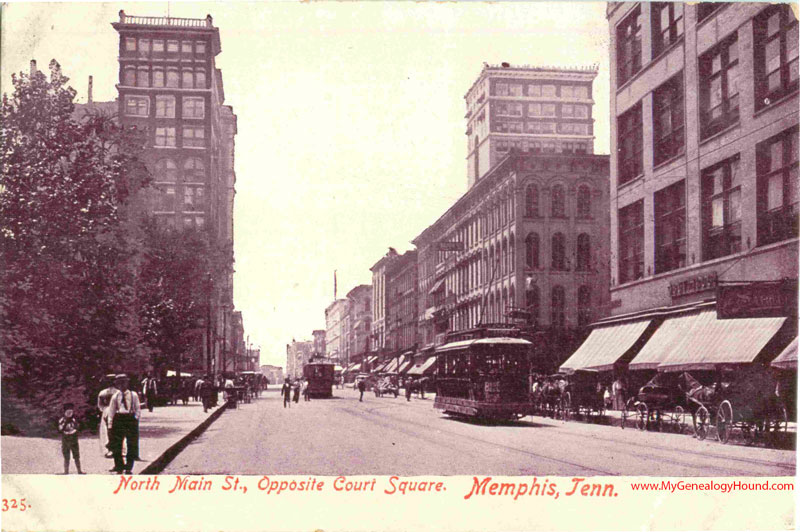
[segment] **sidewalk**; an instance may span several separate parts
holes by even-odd
[[[201,403],[191,401],[186,405],[156,407],[152,413],[144,409],[140,418],[139,454],[143,461],[136,461],[133,473],[139,473],[169,448],[194,429],[224,405],[220,396],[219,406],[204,413]],[[60,438],[49,438],[14,436],[1,436],[2,474],[56,474],[63,473],[63,461]],[[88,474],[109,474],[108,470],[113,467],[113,460],[102,455],[98,435],[85,434],[79,438],[82,468]],[[70,474],[76,474],[74,462],[70,462]]]

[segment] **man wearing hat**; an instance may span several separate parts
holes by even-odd
[[[99,434],[101,453],[108,458],[112,456],[110,450],[110,423],[108,419],[108,411],[111,400],[118,391],[114,383],[116,375],[110,374],[105,376],[104,383],[107,387],[102,390],[98,395],[97,404],[97,408],[101,413],[101,417],[99,430]]]
[[[115,383],[119,391],[111,398],[108,417],[111,428],[111,441],[110,445],[114,460],[114,467],[113,472],[131,474],[133,469],[135,459],[138,455],[138,424],[141,410],[138,394],[129,389],[129,380],[126,374],[118,374],[115,379]],[[127,454],[123,464],[122,451],[123,439],[127,447]]]

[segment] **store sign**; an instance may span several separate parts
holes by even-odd
[[[717,289],[717,272],[711,272],[711,273],[700,275],[693,277],[680,280],[676,282],[670,283],[669,288],[670,297],[674,299],[689,295],[712,290]]]
[[[463,251],[464,247],[462,242],[452,241],[454,242],[441,241],[437,243],[439,251],[454,252],[458,252]]]
[[[728,319],[762,317],[779,317],[792,315],[792,310],[796,305],[797,299],[796,286],[792,283],[768,282],[770,283],[754,283],[743,285],[719,286],[717,293],[717,319]]]

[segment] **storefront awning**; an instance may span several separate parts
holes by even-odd
[[[710,370],[721,364],[739,364],[752,362],[783,325],[786,317],[734,319],[718,320],[716,310],[708,310],[691,316],[691,322],[687,322],[682,331],[683,338],[658,365],[658,371]]]
[[[531,345],[533,344],[529,341],[521,338],[499,337],[492,337],[488,338],[484,338],[458,341],[449,343],[436,348],[436,353],[462,349],[475,345],[486,345],[490,344],[514,346]]]
[[[797,369],[798,342],[798,338],[795,338],[781,353],[776,359],[772,361],[771,365],[780,369]]]
[[[407,375],[417,376],[421,376],[431,372],[436,361],[436,356],[431,356],[421,365],[412,367],[407,373]]]
[[[412,358],[401,365],[399,369],[398,373],[402,374],[406,373],[409,369],[413,367],[414,363]]]
[[[687,341],[688,334],[698,314],[691,314],[665,319],[652,336],[628,366],[628,370],[638,370],[655,369],[673,352],[680,350],[683,343]]]
[[[594,329],[583,343],[568,360],[561,365],[560,371],[570,373],[575,371],[588,369],[602,371],[612,369],[614,364],[627,352],[642,335],[650,324],[652,320],[641,320],[616,324]]]

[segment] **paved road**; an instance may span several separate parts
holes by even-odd
[[[296,404],[284,410],[277,390],[270,390],[258,400],[227,412],[172,462],[165,472],[171,474],[295,474],[340,475],[374,474],[387,475],[465,475],[637,475],[660,476],[783,476],[795,474],[795,452],[696,440],[686,435],[642,432],[615,427],[530,417],[514,424],[488,425],[451,419],[432,408],[432,399],[379,398],[366,393],[364,402],[358,402],[358,393],[351,390],[335,390],[336,398]]]

